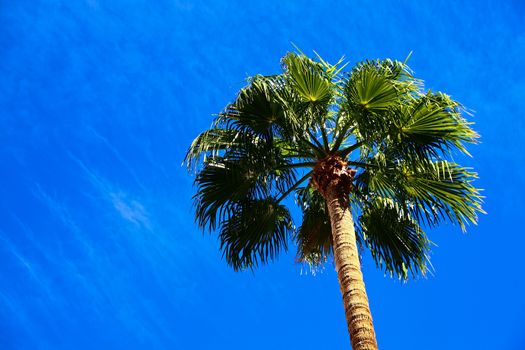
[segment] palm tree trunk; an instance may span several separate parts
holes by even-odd
[[[333,238],[333,246],[336,268],[343,300],[348,329],[353,350],[377,350],[377,344],[368,300],[361,270],[354,226],[351,212],[349,207],[341,198],[340,193],[334,185],[333,187],[328,189],[326,196],[327,205],[329,213]]]

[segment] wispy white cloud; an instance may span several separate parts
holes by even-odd
[[[104,200],[111,204],[121,218],[125,220],[148,230],[151,230],[151,221],[144,205],[134,196],[128,191],[123,190],[108,180],[97,174],[76,156],[69,152],[68,153],[70,158],[81,167],[88,180],[101,197]]]
[[[132,223],[143,227],[147,229],[151,229],[151,225],[150,220],[142,203],[135,199],[129,198],[129,195],[123,192],[111,192],[107,194],[110,198],[113,205],[116,210],[122,218]]]

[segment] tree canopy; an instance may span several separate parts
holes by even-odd
[[[466,108],[446,94],[425,89],[422,81],[414,77],[406,63],[387,59],[361,61],[346,73],[344,59],[332,65],[318,56],[312,59],[301,53],[289,53],[281,59],[282,72],[276,75],[251,77],[235,98],[215,119],[211,127],[196,137],[184,158],[189,168],[196,170],[194,203],[197,223],[203,229],[218,233],[223,257],[236,270],[250,268],[271,261],[293,241],[297,244],[299,259],[315,266],[324,262],[332,253],[331,227],[324,198],[311,181],[312,170],[322,160],[333,156],[355,171],[348,201],[355,219],[358,243],[362,249],[369,249],[377,265],[389,273],[404,279],[427,271],[428,256],[431,243],[424,231],[447,220],[465,230],[467,224],[477,222],[477,213],[482,212],[480,191],[472,184],[477,173],[452,161],[455,152],[467,154],[466,144],[476,142],[478,136],[465,118]],[[284,199],[292,195],[302,212],[302,221],[295,224]]]

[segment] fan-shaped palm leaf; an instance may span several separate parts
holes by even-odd
[[[282,250],[287,250],[287,240],[293,231],[293,222],[287,209],[271,198],[247,200],[236,203],[232,215],[221,224],[220,237],[221,249],[227,262],[236,270],[256,267],[259,262],[265,263],[271,260]]]
[[[474,187],[472,183],[475,178],[477,178],[477,174],[454,163],[443,161],[432,163],[425,163],[420,167],[416,169],[407,169],[403,186],[408,198],[415,204],[414,209],[415,213],[420,217],[427,215],[432,214],[430,222],[435,223],[447,218],[452,222],[459,224],[463,231],[467,223],[477,223],[477,212],[484,212],[481,208],[481,197],[478,189]]]
[[[410,273],[413,277],[419,273],[424,274],[427,270],[428,255],[431,243],[415,220],[405,213],[401,212],[394,206],[387,201],[382,201],[378,199],[367,205],[359,219],[358,232],[362,237],[361,241],[370,249],[372,256],[377,263],[378,267],[383,268],[393,276],[394,275],[404,279],[408,277]]]
[[[297,191],[297,200],[303,212],[302,223],[296,235],[296,240],[298,247],[298,251],[297,256],[299,261],[304,261],[308,263],[313,267],[325,262],[330,255],[332,250],[332,235],[330,221],[326,204],[322,196],[310,185]]]
[[[429,93],[405,104],[395,116],[399,117],[395,122],[399,128],[398,140],[401,147],[408,148],[408,152],[416,152],[430,147],[437,150],[446,151],[452,149],[458,149],[465,153],[468,153],[462,143],[467,142],[474,143],[478,136],[470,127],[471,123],[467,122],[461,115],[462,106],[445,95],[440,93],[434,94]]]

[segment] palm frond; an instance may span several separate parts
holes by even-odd
[[[357,232],[364,245],[368,247],[378,267],[382,268],[392,276],[396,276],[401,279],[407,279],[410,275],[414,277],[420,273],[424,275],[427,270],[427,264],[429,260],[430,242],[421,228],[414,219],[404,213],[399,211],[388,201],[384,201],[377,198],[366,206],[358,221]]]
[[[391,75],[374,67],[362,66],[361,69],[355,70],[347,85],[347,91],[349,99],[356,107],[359,106],[365,111],[375,112],[387,110],[397,105],[399,96],[396,87],[391,78]]]
[[[332,237],[330,221],[326,204],[323,197],[310,185],[297,190],[297,201],[302,210],[303,216],[302,223],[297,232],[296,241],[298,248],[297,257],[298,261],[306,262],[313,268],[325,262],[332,252]]]
[[[328,104],[332,96],[332,90],[331,83],[323,69],[322,65],[303,55],[300,55],[289,53],[282,60],[286,71],[289,75],[291,85],[292,85],[304,102],[311,103]]]
[[[477,178],[477,174],[468,169],[446,160],[432,163],[422,163],[419,168],[406,169],[403,187],[409,201],[414,203],[412,209],[420,219],[426,218],[430,224],[439,222],[446,218],[460,226],[464,232],[468,223],[476,224],[478,219],[477,213],[484,213],[481,207],[482,197],[477,188],[473,186],[472,181]]]
[[[289,105],[305,129],[314,125],[324,127],[324,123],[332,100],[334,95],[334,86],[329,76],[324,69],[322,64],[318,63],[303,55],[299,55],[292,53],[288,53],[282,60],[283,67],[288,84],[295,93],[293,100],[288,97],[288,101],[294,101],[294,103]]]
[[[245,88],[241,89],[235,101],[228,106],[225,111],[220,114],[217,120],[217,124],[242,130],[247,130],[262,137],[271,137],[276,127],[282,127],[286,124],[285,117],[285,113],[279,95],[286,88],[281,76],[255,76],[249,80],[249,84]]]
[[[400,108],[405,102],[410,100],[418,93],[421,84],[419,80],[413,78],[407,66],[402,62],[387,60],[377,60],[373,61],[367,61],[357,64],[349,74],[343,88],[344,102],[342,107],[347,121],[350,120],[356,128],[354,135],[371,142],[383,139],[388,133],[392,125],[390,115]]]
[[[212,128],[201,133],[194,139],[187,152],[184,160],[189,170],[195,167],[201,160],[205,162],[210,158],[214,158],[220,156],[222,151],[230,149],[237,149],[248,143],[252,142],[256,140],[256,135],[237,129]]]
[[[236,203],[233,210],[234,214],[222,221],[219,236],[220,246],[227,263],[236,270],[242,270],[255,267],[260,263],[265,263],[275,259],[279,252],[287,249],[287,240],[292,234],[294,228],[291,216],[287,209],[272,198],[264,198],[266,199],[246,200]]]
[[[477,223],[477,213],[484,213],[481,207],[482,197],[478,189],[473,185],[473,181],[477,178],[477,174],[452,162],[444,161],[433,161],[429,159],[405,161],[401,159],[392,160],[383,154],[384,158],[378,157],[375,163],[376,167],[367,169],[356,176],[356,192],[362,198],[371,198],[376,196],[390,200],[400,210],[411,213],[416,220],[429,226],[434,226],[446,220],[459,225],[464,232],[468,223]]]
[[[441,93],[429,93],[425,95],[406,103],[395,116],[399,118],[395,121],[399,129],[398,139],[399,145],[411,152],[424,150],[428,148],[436,149],[442,151],[457,149],[464,153],[469,154],[463,144],[465,142],[474,143],[478,137],[477,133],[472,130],[470,126],[472,123],[468,122],[462,117],[463,107],[457,102],[453,100],[448,96]]]
[[[217,222],[231,215],[236,202],[249,198],[264,198],[270,196],[275,196],[286,191],[289,187],[293,186],[295,178],[295,168],[284,166],[288,164],[277,149],[266,148],[261,144],[247,144],[245,149],[230,150],[223,157],[215,158],[206,163],[202,170],[197,175],[195,182],[197,189],[197,193],[194,198],[196,211],[196,220],[201,228],[215,229]]]

